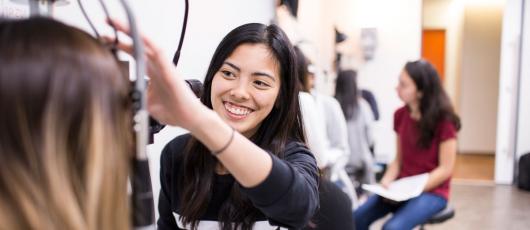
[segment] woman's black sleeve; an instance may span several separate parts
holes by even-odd
[[[278,224],[286,227],[298,229],[304,227],[308,222],[315,212],[319,205],[318,186],[318,170],[315,158],[303,144],[298,142],[292,142],[286,146],[286,150],[284,154],[284,159],[271,155],[273,162],[271,171],[265,180],[260,184],[251,188],[242,188],[243,193],[247,195],[256,207],[268,217],[272,224]]]

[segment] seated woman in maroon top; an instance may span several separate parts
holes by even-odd
[[[396,156],[380,182],[385,187],[395,180],[401,178],[429,172],[429,177],[421,195],[406,201],[397,203],[386,200],[376,195],[372,196],[360,207],[354,213],[357,230],[368,229],[371,223],[391,212],[393,216],[384,224],[383,229],[411,229],[423,223],[446,206],[450,187],[450,181],[456,155],[456,134],[460,127],[460,121],[453,108],[446,93],[442,87],[439,76],[434,67],[426,61],[421,60],[407,63],[399,78],[399,84],[397,88],[398,96],[406,104],[394,113],[394,129],[397,135],[397,149]]]

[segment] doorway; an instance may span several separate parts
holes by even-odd
[[[464,180],[494,181],[499,89],[499,75],[502,22],[504,3],[481,2],[477,1],[472,2],[448,0],[423,0],[422,57],[430,61],[437,69],[456,110],[461,119],[462,127],[458,134],[458,152],[453,179]]]

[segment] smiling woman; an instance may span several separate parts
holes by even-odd
[[[197,109],[193,103],[187,103],[186,110],[190,115],[189,122],[176,123],[190,130],[191,134],[179,136],[166,145],[161,156],[161,189],[159,201],[160,218],[158,222],[159,229],[276,229],[280,227],[299,229],[305,226],[314,213],[318,204],[318,173],[315,159],[306,147],[298,99],[298,90],[294,49],[285,34],[275,25],[267,26],[255,23],[239,26],[230,32],[221,42],[214,54],[205,78],[203,95],[201,99],[203,106],[212,110]]]
[[[272,110],[276,101],[281,84],[279,68],[270,52],[266,46],[262,44],[243,44],[234,50],[234,51],[227,59],[213,78],[211,100],[214,111],[229,124],[239,132],[248,138],[255,134],[260,124]]]

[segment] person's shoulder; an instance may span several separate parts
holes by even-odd
[[[457,137],[457,133],[458,131],[456,125],[453,121],[448,118],[442,118],[438,123],[436,129],[436,135],[439,136],[440,140],[443,141],[448,139],[455,138]]]
[[[318,112],[317,104],[315,100],[312,95],[306,92],[299,92],[299,102],[301,111],[304,118],[305,119],[307,119],[312,122],[316,122],[317,118],[315,117]]]
[[[329,105],[338,106],[340,107],[340,104],[336,98],[330,95],[328,95],[322,94],[321,97],[324,102]]]
[[[343,115],[341,106],[337,99],[332,96],[323,94],[320,96],[324,109],[326,110],[325,112],[329,114],[335,114],[340,113],[340,115]],[[336,117],[336,115],[332,116],[335,117]]]
[[[394,114],[394,131],[396,131],[396,133],[401,125],[402,121],[409,113],[408,109],[405,104],[405,106],[402,107],[396,110]]]
[[[403,106],[397,109],[394,113],[394,118],[398,118],[402,117],[407,114],[409,113],[409,111],[406,105]]]
[[[306,144],[300,141],[292,139],[290,139],[285,146],[284,151],[284,157],[287,158],[294,155],[301,154],[305,154],[312,155],[309,149]]]
[[[373,93],[371,93],[373,92],[367,89],[360,89],[361,94],[363,98],[366,98],[375,99],[375,97]]]
[[[184,146],[188,141],[191,137],[191,134],[187,133],[188,134],[183,134],[176,137],[172,140],[169,142],[168,142],[167,146],[168,146],[176,148],[180,148]]]
[[[185,134],[175,137],[174,139],[167,143],[162,152],[162,157],[165,158],[173,158],[179,156],[183,154],[183,151],[188,142],[191,137],[192,136],[188,133],[189,134]]]
[[[370,105],[369,104],[367,100],[361,97],[358,97],[358,100],[360,108],[363,108],[361,109],[365,110],[367,109],[371,111]]]
[[[369,104],[364,98],[360,97],[358,99],[359,104],[360,114],[364,117],[363,119],[370,121],[375,121],[375,118],[371,108]]]
[[[440,120],[437,125],[438,127],[436,128],[441,129],[454,129],[456,131],[457,128],[455,123],[449,118],[446,117],[441,119]]]
[[[407,106],[405,105],[401,107],[396,110],[394,114],[396,115],[401,114],[405,114],[409,112]]]
[[[311,102],[315,103],[314,102],[313,96],[310,93],[301,91],[299,93],[299,99],[301,103],[306,102]]]

